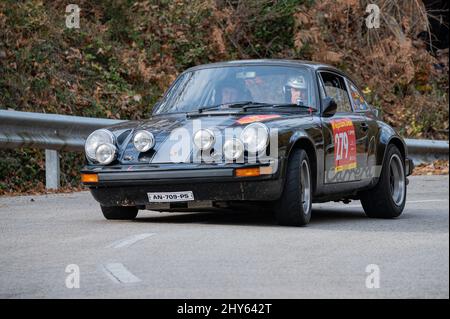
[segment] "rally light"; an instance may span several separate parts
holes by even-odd
[[[256,153],[264,151],[268,145],[269,141],[269,131],[266,125],[259,123],[253,123],[246,126],[240,135],[241,139],[245,145],[246,149],[251,153]]]
[[[146,152],[155,146],[155,139],[152,133],[149,132],[144,130],[140,130],[135,134],[133,139],[133,143],[136,149],[140,152]]]
[[[214,144],[215,138],[214,134],[211,130],[207,129],[201,129],[194,134],[194,139],[193,141],[196,147],[201,150],[207,150],[211,148]]]
[[[114,145],[115,143],[115,137],[112,132],[106,129],[99,129],[90,134],[86,140],[85,147],[85,153],[88,159],[92,161],[96,161],[96,152],[98,147],[103,144],[110,144]]]
[[[224,155],[227,160],[231,161],[239,159],[244,153],[245,147],[244,149],[244,144],[238,139],[232,138],[234,139],[229,139],[225,141],[223,148]]]
[[[107,144],[102,144],[97,147],[95,155],[97,162],[103,165],[106,165],[110,163],[114,160],[115,160],[117,153],[116,147],[112,144],[106,143]]]

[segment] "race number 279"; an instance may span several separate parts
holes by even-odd
[[[349,146],[348,143],[348,136],[347,132],[341,132],[337,134],[336,133],[335,138],[336,156],[336,160],[339,161],[343,159],[348,157]]]
[[[345,118],[331,121],[333,132],[334,144],[335,172],[352,169],[357,167],[356,152],[356,141],[355,132],[353,124],[351,120]]]

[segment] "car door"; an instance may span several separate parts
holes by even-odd
[[[368,124],[364,115],[357,112],[353,112],[352,104],[345,78],[341,75],[331,71],[325,70],[319,71],[319,84],[321,87],[321,98],[330,97],[336,101],[337,105],[337,111],[332,117],[321,117],[322,128],[322,132],[324,139],[324,166],[325,170],[324,179],[324,184],[345,183],[357,182],[363,180],[361,172],[367,169],[368,133]],[[355,184],[355,188],[361,185]]]
[[[370,105],[366,101],[362,93],[353,81],[348,78],[344,78],[346,79],[347,87],[349,91],[352,104],[353,112],[359,114],[364,117],[366,123],[368,127],[367,134],[366,144],[367,152],[367,170],[362,172],[362,179],[366,179],[370,181],[371,178],[379,175],[381,167],[376,167],[376,148],[378,144],[377,140],[379,132],[379,127],[377,121],[377,116]]]

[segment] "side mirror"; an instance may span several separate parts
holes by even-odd
[[[323,111],[322,109],[322,116],[327,117],[331,117],[336,113],[337,109],[337,105],[336,101],[332,98],[331,97],[327,97],[322,100]]]

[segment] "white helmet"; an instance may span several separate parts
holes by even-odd
[[[292,77],[288,80],[287,85],[289,87],[299,89],[307,89],[307,84],[304,77],[302,76],[298,76],[296,77]]]

